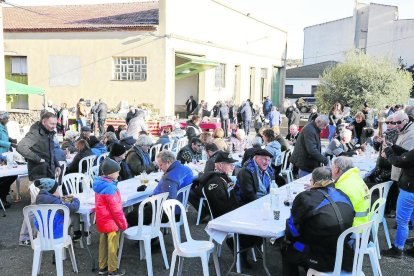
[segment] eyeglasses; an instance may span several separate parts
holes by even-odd
[[[389,124],[396,125],[402,124],[405,120],[401,120],[403,121],[389,122]]]

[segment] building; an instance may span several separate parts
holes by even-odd
[[[338,63],[334,61],[327,61],[320,63],[302,66],[300,67],[288,69],[286,71],[285,94],[285,98],[296,98],[314,96],[317,90],[318,86],[320,82],[320,78],[323,74],[326,69],[333,67]]]
[[[151,103],[163,115],[173,115],[184,110],[186,100],[193,95],[197,101],[203,99],[210,103],[210,108],[218,100],[233,100],[237,103],[249,98],[259,104],[263,96],[269,95],[275,104],[279,104],[283,98],[286,46],[286,32],[235,10],[215,0],[177,0],[173,1],[162,0],[158,1],[116,4],[26,7],[22,9],[15,7],[3,7],[6,65],[7,77],[13,80],[17,77],[27,84],[45,88],[46,98],[57,104],[67,102],[69,107],[74,106],[80,97],[93,102],[101,98],[113,108],[123,99],[131,104]],[[9,108],[22,108],[39,109],[43,105],[40,97],[24,96],[13,100]]]
[[[403,63],[409,66],[414,64],[414,53],[411,49],[414,42],[414,19],[402,20],[398,20],[398,7],[372,3],[367,4],[357,2],[353,16],[348,17],[329,22],[307,27],[304,30],[304,40],[303,61],[304,65],[316,64],[326,61],[343,61],[345,57],[345,53],[353,49],[359,49],[368,54],[377,57],[390,57],[397,65],[401,59]]]

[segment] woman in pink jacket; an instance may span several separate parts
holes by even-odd
[[[126,272],[118,270],[117,250],[118,252],[120,234],[119,230],[125,230],[127,227],[127,223],[123,211],[120,193],[117,187],[117,181],[120,169],[120,165],[112,159],[107,158],[103,163],[101,167],[103,175],[97,178],[94,183],[93,188],[95,192],[95,202],[96,222],[97,228],[100,233],[99,256],[99,274],[102,275],[108,273],[108,275],[124,275]]]

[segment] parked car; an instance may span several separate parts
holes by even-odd
[[[305,113],[309,112],[311,107],[315,105],[316,105],[316,98],[314,97],[302,97],[297,100],[296,101],[297,108],[302,112],[300,113]]]

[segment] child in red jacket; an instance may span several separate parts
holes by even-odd
[[[112,159],[108,158],[103,162],[101,169],[103,174],[94,181],[93,188],[95,192],[95,201],[96,223],[98,232],[100,232],[99,257],[99,275],[103,275],[107,273],[112,276],[117,275],[123,275],[126,273],[118,269],[117,251],[119,246],[120,230],[125,230],[127,227],[127,223],[123,211],[120,193],[117,187],[117,181],[120,169],[120,165]]]

